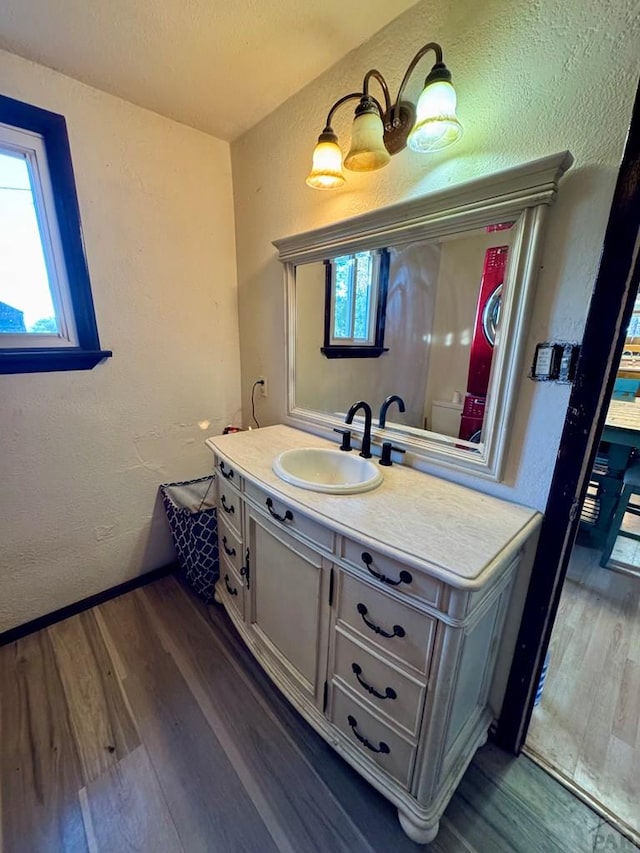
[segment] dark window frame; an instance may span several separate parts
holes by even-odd
[[[325,260],[325,302],[324,325],[324,344],[321,348],[321,352],[329,359],[344,358],[378,358],[389,349],[384,347],[384,339],[389,271],[389,250],[380,248],[380,260],[375,324],[374,345],[338,344],[332,343],[332,259]]]
[[[77,334],[77,347],[0,347],[0,374],[8,374],[91,369],[104,359],[112,355],[111,350],[103,350],[100,346],[87,262],[84,247],[75,180],[65,118],[61,115],[5,96],[0,95],[0,123],[41,135],[45,146],[48,168],[53,191],[55,211],[65,263],[70,295]]]

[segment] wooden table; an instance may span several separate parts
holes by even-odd
[[[640,447],[640,397],[632,402],[611,400],[604,428],[600,441],[606,441],[627,447]]]

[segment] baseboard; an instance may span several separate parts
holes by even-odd
[[[110,588],[16,627],[0,633],[0,646],[5,645],[95,606],[117,597],[172,573],[178,569],[178,563],[173,563],[150,571]]]

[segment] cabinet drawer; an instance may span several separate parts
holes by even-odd
[[[328,552],[333,552],[334,532],[304,515],[298,509],[292,510],[285,501],[272,497],[268,492],[248,481],[245,488],[245,494],[257,504],[262,511],[266,513],[277,522],[280,526],[288,531],[304,537]]]
[[[225,557],[221,557],[220,562],[220,578],[217,585],[228,605],[234,609],[241,619],[244,619],[244,583],[241,577],[231,566]]]
[[[408,731],[410,735],[415,736],[419,727],[425,689],[424,685],[400,672],[363,648],[338,629],[335,631],[334,678],[346,683],[359,697],[362,701],[370,705],[376,716],[385,716]]]
[[[351,744],[369,759],[373,761],[406,788],[408,788],[413,764],[415,747],[381,721],[373,716],[358,703],[341,690],[338,686],[333,686],[331,720],[348,738]]]
[[[338,609],[338,619],[365,638],[367,642],[371,642],[423,673],[427,673],[435,630],[436,620],[354,578],[344,570],[340,575],[340,591]]]
[[[224,555],[227,561],[238,574],[243,564],[243,553],[241,540],[234,530],[228,525],[225,519],[221,517],[222,513],[218,513],[218,543],[220,556]]]
[[[391,588],[401,593],[415,597],[431,605],[438,606],[440,602],[442,585],[436,580],[421,572],[406,567],[402,562],[386,556],[345,537],[342,547],[342,555],[344,560],[365,573],[379,583],[381,588]]]
[[[242,521],[241,519],[242,503],[241,499],[235,489],[218,479],[218,516],[237,537],[240,537]]]
[[[234,487],[239,490],[241,489],[240,475],[238,473],[228,462],[218,456],[216,459],[216,472],[219,477],[221,482]]]

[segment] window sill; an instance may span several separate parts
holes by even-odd
[[[48,348],[28,349],[0,350],[0,374],[9,374],[85,370],[91,369],[103,360],[112,356],[112,351],[104,350],[92,350]]]
[[[328,359],[347,358],[377,358],[384,353],[388,351],[388,348],[377,346],[351,346],[334,345],[330,346],[325,346],[321,347],[321,351]]]

